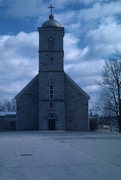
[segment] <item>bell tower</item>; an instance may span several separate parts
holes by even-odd
[[[45,21],[42,26],[38,28],[39,34],[39,129],[42,130],[64,130],[65,128],[65,118],[64,89],[64,79],[63,60],[64,54],[63,47],[64,27],[62,27],[60,23],[54,19],[52,12],[53,7],[52,4],[49,8],[51,9],[51,13],[49,17],[49,20]]]

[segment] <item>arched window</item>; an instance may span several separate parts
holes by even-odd
[[[54,83],[51,81],[49,84],[49,100],[54,100]]]
[[[50,49],[54,49],[54,38],[53,37],[49,37],[48,40],[48,48]]]

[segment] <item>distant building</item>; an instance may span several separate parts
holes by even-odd
[[[16,113],[14,112],[0,112],[0,131],[5,130],[16,130]]]
[[[98,124],[98,128],[102,128],[107,129],[112,132],[119,132],[119,130],[117,118],[116,116],[105,116],[107,117],[103,116],[105,117],[99,117]]]
[[[42,26],[38,28],[39,34],[39,72],[33,80],[27,84],[25,88],[20,91],[15,98],[17,103],[17,114],[16,129],[19,130],[62,130],[87,131],[89,130],[88,115],[88,102],[89,98],[88,94],[77,85],[64,71],[63,62],[64,54],[63,45],[64,29],[59,22],[55,20],[53,15],[51,14],[48,20],[42,24]]]

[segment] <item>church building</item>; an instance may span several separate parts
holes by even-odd
[[[55,20],[51,10],[51,15],[49,16],[49,20],[45,21],[42,26],[38,28],[39,36],[39,72],[15,97],[17,105],[17,109],[16,130],[57,130],[78,131],[89,131],[88,114],[88,102],[89,98],[88,94],[77,85],[64,71],[64,51],[63,47],[64,29],[60,23],[56,20]]]

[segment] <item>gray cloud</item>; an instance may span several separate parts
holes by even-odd
[[[22,32],[21,32],[15,36],[0,36],[0,91],[2,94],[2,98],[6,98],[7,97],[11,98],[26,85],[26,84],[37,72],[38,58],[37,53],[38,47],[38,43],[37,33],[29,33],[29,34]]]
[[[15,36],[0,36],[0,82],[1,86],[0,87],[0,91],[3,95],[2,98],[10,97],[11,98],[15,96],[37,73],[38,69],[38,53],[37,55],[38,47],[38,34],[35,32],[31,33],[27,33],[21,32]],[[82,55],[84,50],[79,50],[77,46],[78,42],[79,41],[75,38],[70,36],[70,34],[66,34],[65,37],[66,41],[65,46],[65,71],[78,83],[83,87],[85,88],[91,85],[92,81],[94,82],[97,77],[98,71],[98,65],[92,61],[91,63],[81,61],[80,56],[82,59]],[[92,75],[92,79],[87,80]],[[86,78],[86,82],[85,81]]]
[[[114,53],[120,54],[121,52],[121,25],[116,23],[115,21],[111,21],[104,24],[102,24],[97,28],[88,32],[87,33],[87,37],[86,35],[87,42],[90,48],[90,55],[92,51],[92,56],[90,57],[97,58],[98,58],[102,56],[109,56],[111,54],[116,54]]]
[[[106,14],[108,12],[110,14],[119,12],[120,14],[120,0],[115,0],[117,1],[111,0],[75,0],[77,1],[71,0],[56,0],[58,1],[52,0],[45,0],[47,1],[41,0],[42,1],[34,0],[25,0],[27,1],[21,0],[14,0],[16,1],[10,0],[0,0],[0,6],[5,8],[4,10],[4,14],[7,15],[15,17],[28,17],[39,16],[40,15],[44,16],[48,14],[48,10],[47,8],[50,3],[53,3],[56,8],[55,12],[61,11],[65,13],[65,8],[67,14],[71,9],[72,11],[77,4],[78,6],[77,10],[78,9],[80,8],[82,10],[79,12],[78,10],[78,15],[80,14],[82,18],[83,17],[88,19],[91,18],[95,18],[99,16],[102,16],[102,14]],[[114,4],[116,8],[112,8],[114,7]],[[107,11],[110,10],[110,13]]]
[[[98,92],[98,88],[96,84],[96,80],[100,79],[100,75],[104,64],[104,58],[111,55],[113,53],[120,53],[121,47],[121,25],[117,18],[121,11],[121,1],[95,0],[84,0],[86,1],[78,0],[76,1],[79,5],[79,8],[73,8],[74,1],[70,0],[61,0],[54,3],[56,7],[55,14],[55,18],[59,20],[66,27],[66,32],[64,40],[65,58],[65,71],[82,87],[92,96]],[[16,35],[11,36],[0,36],[0,91],[4,97],[12,97],[24,87],[37,73],[38,69],[38,33],[34,32],[30,33],[21,32]],[[50,3],[49,1],[27,0],[26,1],[20,0],[12,1],[14,0],[8,0],[8,5],[6,9],[6,15],[17,17],[21,18],[28,17],[38,16],[37,23],[41,24],[47,15],[48,11],[47,7]],[[4,1],[0,0],[1,5],[4,5]]]
[[[45,2],[36,0],[25,0],[27,1],[22,0],[18,0],[12,1],[14,0],[8,0],[6,3],[5,0],[3,6],[5,3],[5,15],[7,15],[18,18],[23,17],[31,17],[39,15],[44,14],[47,12],[47,4]]]

